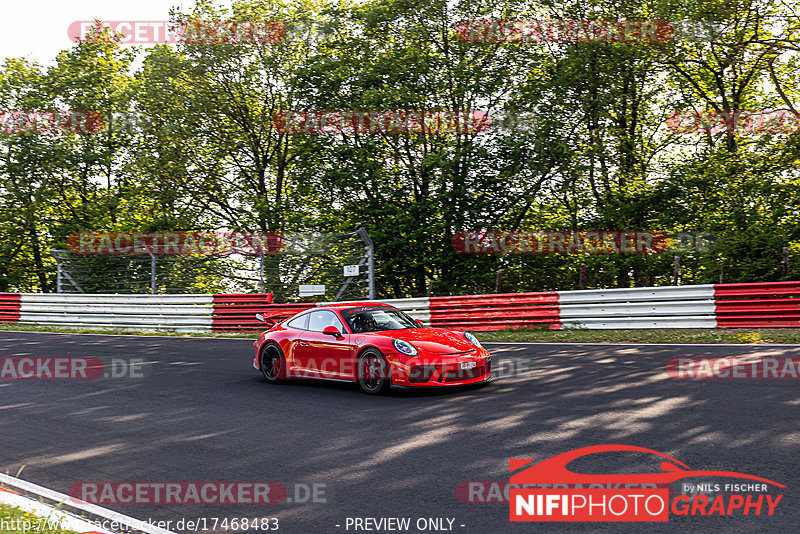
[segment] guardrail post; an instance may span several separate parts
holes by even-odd
[[[675,255],[673,265],[673,286],[678,286],[679,284],[680,257],[679,255]]]
[[[375,299],[375,264],[374,259],[375,253],[374,244],[364,228],[362,227],[357,230],[357,234],[360,235],[366,246],[368,271],[368,299],[372,300]]]
[[[151,249],[148,245],[144,245],[145,250],[147,251],[151,258],[151,294],[156,295],[156,257],[153,253]]]
[[[262,250],[260,256],[259,280],[260,282],[260,293],[265,293],[265,282],[264,278],[265,272],[265,260],[264,255]]]
[[[579,277],[579,289],[582,290],[586,289],[586,266],[585,262],[580,264]]]
[[[783,257],[782,261],[783,265],[783,272],[784,276],[788,276],[789,272],[790,252],[790,247],[783,247]]]

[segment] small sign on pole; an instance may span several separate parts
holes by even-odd
[[[345,265],[344,268],[344,276],[348,277],[357,276],[358,276],[360,272],[359,265]]]
[[[326,287],[324,284],[318,285],[305,284],[301,284],[299,287],[299,295],[300,297],[321,295],[325,295],[326,291]]]

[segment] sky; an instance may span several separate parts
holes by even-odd
[[[68,36],[67,29],[71,22],[98,19],[105,20],[162,21],[169,20],[170,7],[178,7],[187,10],[194,4],[194,0],[136,0],[125,2],[102,0],[3,0],[3,15],[0,19],[0,61],[10,57],[23,57],[37,61],[43,65],[51,65],[59,51],[75,45]],[[215,0],[215,4],[221,6],[230,6],[230,1]]]

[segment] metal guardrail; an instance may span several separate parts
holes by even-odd
[[[632,302],[677,301],[714,299],[714,286],[710,284],[704,285],[668,286],[611,289],[562,291],[558,292],[560,304],[575,304],[621,302]]]
[[[21,296],[17,293],[0,293],[0,322],[15,323],[19,321],[20,315],[20,306]]]
[[[729,328],[800,327],[800,282],[790,281],[788,282],[721,284],[715,285],[715,315],[717,319],[718,327]]]
[[[129,295],[107,294],[102,295],[68,294],[26,294],[21,295],[19,323],[67,327],[88,327],[126,329],[164,329],[195,332],[209,331],[211,327],[212,295]]]
[[[703,285],[649,287],[622,289],[569,291],[559,292],[560,317],[564,328],[610,329],[676,328],[716,328],[714,293],[714,285]]]
[[[800,327],[800,282],[756,283],[650,287],[643,288],[500,294],[379,300],[397,307],[427,325],[458,329],[484,331],[526,327],[608,329],[663,328],[716,328]],[[257,331],[265,326],[254,318],[257,312],[284,311],[296,312],[327,303],[274,304],[268,293],[177,295],[148,295],[28,294],[0,293],[0,323],[32,323],[55,326],[144,329],[165,329],[187,331]]]
[[[430,297],[431,325],[441,327],[485,331],[524,327],[545,326],[552,329],[559,329],[560,323],[557,292],[539,292],[535,293],[520,293],[442,297]]]

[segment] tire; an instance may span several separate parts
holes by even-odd
[[[372,395],[378,395],[386,392],[391,385],[391,375],[389,365],[384,356],[374,349],[368,349],[359,355],[357,362],[357,379],[360,386],[365,393]]]
[[[265,379],[269,383],[274,384],[279,383],[285,374],[285,357],[280,347],[277,344],[271,343],[262,348],[260,359],[260,370]]]

